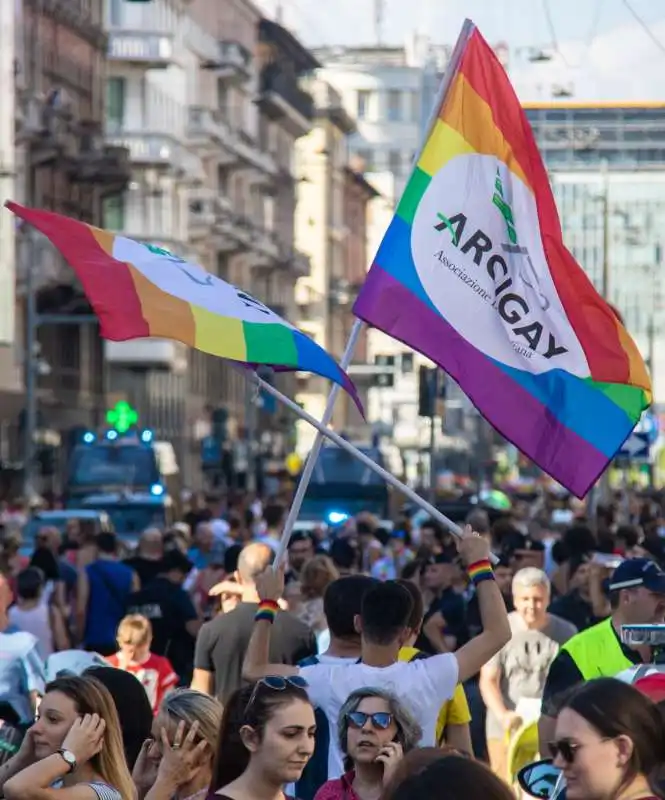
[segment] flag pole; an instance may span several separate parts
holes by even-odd
[[[317,433],[303,470],[300,480],[291,504],[274,561],[274,567],[276,570],[287,549],[291,534],[295,525],[319,455],[325,436],[318,428]],[[345,372],[351,363],[364,322],[356,318],[348,339],[345,350],[340,361],[340,366]],[[328,426],[332,418],[335,402],[340,390],[340,385],[334,383],[331,388],[320,424],[325,430]]]
[[[368,456],[335,432],[326,428],[321,422],[312,416],[292,400],[255,373],[249,373],[248,378],[254,381],[258,387],[272,396],[292,411],[299,417],[310,424],[323,436],[353,456],[394,488],[402,493],[415,504],[427,512],[434,519],[444,526],[456,536],[461,537],[463,532],[461,528],[413,490],[401,482],[392,474],[377,464]],[[491,560],[496,564],[497,558],[491,554]]]

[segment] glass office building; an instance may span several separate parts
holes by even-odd
[[[665,104],[644,106],[571,105],[526,104],[525,108],[549,173],[560,215],[565,242],[600,292],[607,288],[607,296],[623,316],[626,325],[637,341],[645,357],[654,356],[652,371],[656,386],[656,400],[665,402],[665,284],[662,279],[665,238]]]

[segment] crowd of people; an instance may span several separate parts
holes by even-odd
[[[514,503],[512,510],[493,516],[479,507],[470,511],[460,540],[433,522],[399,517],[389,532],[364,513],[335,529],[292,534],[284,561],[275,565],[287,509],[283,503],[220,497],[194,498],[182,521],[169,530],[147,529],[132,553],[115,533],[97,532],[72,519],[64,532],[47,526],[38,531],[29,555],[14,520],[5,519],[0,540],[0,794],[9,800],[276,800],[411,800],[516,797],[514,742],[527,732],[538,733],[538,748],[564,776],[569,800],[641,800],[665,796],[659,773],[665,765],[665,677],[657,672],[630,683],[624,674],[653,659],[652,647],[622,641],[621,626],[662,623],[665,618],[664,528],[658,498],[631,496],[602,509],[591,524],[580,506],[564,525],[554,523],[545,503]]]

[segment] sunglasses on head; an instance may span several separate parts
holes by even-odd
[[[258,680],[255,684],[245,709],[245,717],[256,699],[257,693],[261,686],[273,691],[284,691],[289,686],[300,689],[306,690],[308,686],[307,680],[295,674],[294,676],[266,676]]]
[[[385,730],[389,728],[393,720],[393,715],[388,712],[381,712],[369,713],[358,711],[354,711],[347,714],[347,718],[350,724],[356,728],[363,728],[366,724],[368,720],[371,721],[373,727],[378,729]]]

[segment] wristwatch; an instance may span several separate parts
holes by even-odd
[[[71,773],[75,770],[77,766],[77,762],[75,757],[73,753],[66,749],[61,748],[57,752],[63,759],[69,767],[69,773]]]

